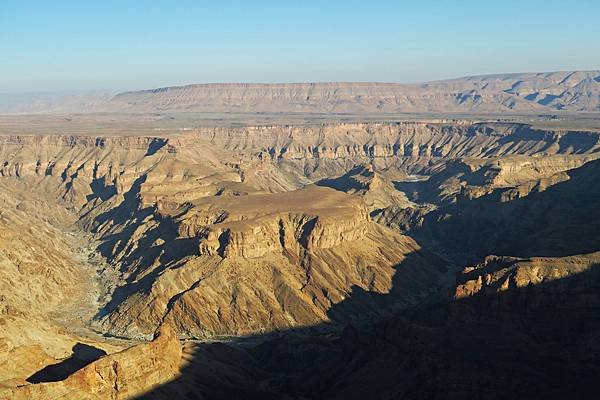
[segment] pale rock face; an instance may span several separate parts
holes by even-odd
[[[200,254],[250,258],[260,257],[269,252],[278,251],[288,248],[298,252],[300,248],[308,250],[329,248],[362,238],[366,232],[369,221],[365,207],[359,203],[329,190],[314,187],[285,195],[271,195],[260,200],[267,204],[282,203],[281,209],[274,212],[267,211],[266,215],[249,216],[245,215],[239,216],[234,211],[224,210],[225,219],[211,228],[205,226],[195,227],[206,237],[200,241]],[[311,199],[318,199],[321,203],[326,196],[332,197],[331,206],[316,205],[313,210]],[[240,202],[253,201],[243,196],[237,198]],[[186,226],[185,231],[189,233],[191,228]],[[285,205],[292,205],[287,211]],[[293,200],[297,206],[289,204]],[[339,205],[333,205],[337,201]]]
[[[516,74],[477,76],[420,84],[408,85],[389,83],[339,83],[259,84],[211,84],[171,87],[118,94],[103,107],[108,110],[116,109],[120,111],[143,112],[174,110],[213,112],[339,112],[343,113],[422,112],[493,112],[511,111],[534,112],[557,110],[582,111],[598,111],[600,106],[600,71],[576,71],[533,74]]]
[[[474,199],[498,188],[507,188],[504,199],[525,195],[532,190],[540,190],[564,180],[562,173],[595,158],[600,138],[596,132],[543,131],[519,124],[477,124],[460,122],[454,123],[340,124],[313,126],[226,128],[205,128],[164,138],[149,137],[31,136],[0,136],[1,176],[29,187],[37,187],[68,205],[79,216],[81,224],[104,240],[103,253],[112,262],[120,266],[131,282],[160,291],[164,289],[148,279],[161,277],[166,262],[174,267],[188,264],[195,258],[206,259],[207,269],[191,273],[157,298],[148,310],[149,318],[129,333],[148,337],[168,310],[169,299],[190,288],[210,269],[213,261],[228,264],[247,259],[269,264],[269,258],[284,256],[286,268],[301,271],[290,287],[303,287],[314,253],[327,250],[356,249],[361,255],[368,250],[357,245],[379,231],[372,228],[368,213],[399,205],[410,218],[422,218],[422,213],[394,185],[389,171],[403,171],[398,175],[415,172],[434,174],[429,180],[439,179],[442,197],[451,200],[461,193]],[[292,322],[323,320],[326,306],[320,305],[309,312],[284,310],[281,315]],[[127,335],[123,328],[140,308],[131,307],[132,316],[125,316],[120,308],[114,316],[105,316],[102,325]],[[330,285],[329,297],[341,297],[355,284],[366,288],[364,278],[344,277],[339,284]],[[298,189],[323,178],[339,177],[350,173],[341,180],[322,184],[338,190],[319,188]],[[394,256],[373,262],[375,267],[391,271],[398,258]],[[378,220],[394,225],[383,210]],[[351,172],[356,164],[367,164],[365,171]],[[128,301],[147,304],[137,293]],[[231,328],[230,321],[216,331],[227,333]],[[259,329],[268,329],[270,323],[262,321]],[[214,308],[225,316],[224,306]],[[189,331],[185,324],[179,323],[181,331]],[[275,299],[266,309],[282,302]],[[239,292],[233,285],[229,296]],[[353,196],[342,195],[340,189]]]
[[[448,290],[456,267],[402,233],[429,227],[457,241],[471,226],[463,221],[452,227],[453,217],[465,215],[485,221],[474,233],[492,231],[485,239],[509,241],[492,236],[503,221],[487,222],[488,210],[502,209],[501,217],[516,215],[519,220],[554,218],[563,223],[574,211],[560,209],[548,216],[535,212],[548,209],[569,190],[560,188],[569,183],[593,188],[600,145],[599,132],[536,129],[523,124],[438,122],[372,123],[226,128],[201,128],[165,136],[146,136],[22,135],[0,136],[0,295],[0,331],[7,339],[0,342],[0,353],[29,365],[13,373],[8,363],[0,363],[0,380],[13,398],[52,397],[73,393],[118,398],[137,396],[151,385],[175,378],[180,350],[174,337],[195,339],[226,335],[254,335],[281,330],[364,319],[406,309],[440,297]],[[131,339],[151,340],[157,327],[169,325],[173,329],[153,342],[118,352],[123,346],[111,344],[101,347],[111,354],[96,361],[61,382],[31,386],[23,379],[46,365],[69,356],[69,348],[78,337],[53,320],[88,283],[79,264],[76,239],[84,232],[93,236],[100,263],[97,267],[105,289],[99,309],[95,309],[93,327],[101,332]],[[579,257],[492,259],[468,272],[455,291],[456,300],[540,283],[584,271],[597,257],[590,254]],[[540,234],[542,245],[559,234]],[[428,238],[424,241],[437,245],[447,238]],[[558,193],[559,197],[542,198],[546,192]],[[442,246],[431,248],[449,257]],[[77,226],[77,231],[67,233],[64,228]]]
[[[176,218],[179,234],[185,235],[182,239],[196,241],[197,247],[191,249],[190,257],[176,269],[162,273],[148,290],[148,295],[138,294],[132,296],[103,319],[102,326],[118,335],[132,335],[144,337],[162,320],[170,320],[184,337],[200,337],[261,332],[329,320],[327,309],[347,296],[353,286],[384,293],[391,290],[395,266],[409,255],[419,251],[418,245],[408,238],[378,226],[369,220],[366,208],[360,199],[328,188],[309,186],[297,191],[272,194],[252,194],[222,198],[216,197],[203,198],[184,205],[183,211],[178,208],[162,208],[163,218]],[[444,267],[441,261],[432,256],[422,256],[422,273],[426,279],[433,279],[435,269]],[[416,290],[406,287],[406,292],[397,298],[410,305],[419,298]],[[361,260],[355,268],[346,268],[357,260]]]

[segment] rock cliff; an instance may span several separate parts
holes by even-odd
[[[318,125],[202,128],[154,136],[34,135],[0,135],[0,314],[0,356],[20,364],[18,369],[0,359],[1,389],[15,398],[67,396],[128,398],[176,377],[177,340],[240,336],[267,341],[266,350],[255,343],[237,353],[264,362],[265,370],[248,369],[268,380],[260,383],[261,390],[311,396],[334,383],[347,388],[338,393],[366,395],[354,384],[363,375],[379,381],[361,366],[387,365],[396,374],[380,386],[390,396],[422,389],[413,373],[468,387],[456,368],[440,376],[432,366],[456,355],[454,349],[439,354],[446,338],[455,344],[472,334],[486,333],[494,342],[490,358],[507,350],[492,329],[504,315],[544,314],[545,308],[520,309],[523,297],[554,304],[542,295],[529,296],[530,287],[552,287],[565,299],[571,294],[584,300],[588,275],[593,287],[598,239],[598,162],[600,135],[595,131],[535,128],[523,124],[458,121],[450,122],[348,123]],[[324,381],[293,369],[286,378],[275,371],[283,368],[277,354],[289,354],[294,361],[307,349],[322,366],[298,360],[298,368],[323,369]],[[35,380],[52,365],[75,361],[77,368],[51,383]],[[508,295],[498,314],[486,315],[488,300]],[[131,347],[139,341],[151,340],[158,327],[171,326],[166,339]],[[245,361],[226,352],[217,368],[232,362],[245,371]],[[520,325],[511,325],[511,340],[531,335]],[[81,365],[75,347],[80,345],[93,354]],[[247,378],[240,387],[259,391],[253,379]],[[482,328],[472,312],[491,323]],[[480,376],[477,387],[490,376],[492,369]],[[288,330],[293,341],[276,338]],[[391,381],[399,376],[406,377],[400,387]],[[318,331],[318,342],[303,341]],[[221,353],[208,351],[206,363]],[[456,275],[466,264],[478,266]],[[221,386],[237,382],[241,372]],[[578,285],[560,286],[571,279]]]
[[[160,385],[167,383],[177,377],[182,353],[180,344],[174,331],[169,327],[165,325],[155,335],[154,340],[145,344],[140,344],[120,352],[105,356],[80,369],[62,381],[24,385],[14,388],[0,389],[0,398],[20,399],[132,399]]]
[[[306,112],[369,113],[392,112],[499,112],[511,110],[527,111],[558,110],[583,111],[599,111],[600,71],[576,71],[532,74],[511,74],[467,77],[451,80],[410,85],[387,83],[340,83],[256,84],[205,84],[163,88],[118,94],[107,104],[105,108],[139,112],[174,110],[213,112]]]
[[[436,275],[446,268],[442,261],[431,255],[418,255],[405,270],[397,273],[396,268],[409,256],[421,250],[413,240],[370,222],[365,205],[357,199],[331,189],[312,186],[297,191],[274,194],[260,194],[226,197],[208,197],[183,205],[184,209],[160,207],[165,218],[176,218],[179,235],[176,240],[188,241],[193,247],[171,266],[157,267],[150,273],[142,274],[123,289],[136,289],[130,297],[108,312],[102,323],[104,328],[118,335],[146,336],[162,321],[172,321],[182,336],[197,337],[264,332],[328,320],[327,311],[331,306],[349,296],[354,287],[381,293],[390,292],[395,274],[406,275],[409,282],[389,298],[397,307],[413,304],[423,296],[422,288],[429,282],[432,289],[437,288]],[[420,277],[421,283],[410,282],[408,276]],[[139,287],[146,287],[143,294]]]

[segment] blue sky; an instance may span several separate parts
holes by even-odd
[[[0,92],[18,92],[97,89],[123,90],[205,82],[383,81],[416,82],[485,73],[590,69],[600,69],[600,1],[506,1],[376,1],[161,1],[106,1],[68,1],[0,0]]]

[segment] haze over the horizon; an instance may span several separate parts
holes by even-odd
[[[141,5],[134,1],[77,2],[9,1],[0,2],[0,93],[98,89],[127,90],[206,82],[268,82],[359,81],[416,82],[490,73],[597,69],[600,65],[600,26],[597,22],[600,4],[594,1],[582,1],[569,5],[561,1],[464,1],[459,4],[439,1],[372,1],[367,4],[358,1],[300,2],[294,4],[272,1],[248,2],[237,1],[219,2],[180,1],[175,4],[163,0]]]

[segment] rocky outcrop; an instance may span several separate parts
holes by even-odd
[[[600,262],[600,253],[591,253],[593,254],[558,258],[542,257],[535,257],[526,259],[511,257],[487,256],[483,262],[473,267],[466,267],[459,276],[459,280],[455,290],[454,299],[460,299],[480,295],[492,296],[508,290],[518,289],[557,281],[580,274],[584,274]]]
[[[257,338],[241,339],[242,345],[233,346],[223,343],[197,343],[189,353],[190,363],[182,369],[182,378],[154,392],[152,399],[166,398],[165,393],[184,393],[191,397],[208,397],[215,394],[225,397],[263,398],[274,399],[285,397],[336,399],[390,398],[429,399],[462,399],[469,398],[504,399],[508,397],[545,398],[594,398],[598,388],[597,375],[600,367],[594,362],[600,352],[598,315],[600,276],[598,252],[570,257],[537,257],[528,259],[511,257],[489,257],[484,263],[459,273],[456,292],[459,296],[366,323],[349,325],[336,333],[319,333],[309,328],[261,337],[265,341],[253,346]],[[468,282],[478,281],[479,277],[490,283],[475,291]]]
[[[237,196],[227,200],[213,198],[197,205],[198,209],[189,209],[181,219],[180,229],[189,234],[201,236],[200,247],[200,254],[253,258],[263,256],[266,252],[279,251],[288,248],[298,253],[300,249],[308,250],[329,248],[362,238],[366,233],[368,222],[367,210],[361,203],[327,189],[316,187],[308,187],[298,191],[269,195],[261,194],[245,196]],[[214,221],[210,224],[198,224],[207,207],[219,209],[218,216],[214,218],[204,218],[204,222]],[[270,204],[274,206],[250,210],[247,204]]]
[[[470,157],[453,159],[447,161],[425,181],[399,185],[409,191],[412,196],[418,198],[420,202],[441,203],[455,203],[459,197],[474,199],[490,194],[497,190],[501,193],[501,201],[508,201],[518,198],[525,197],[533,191],[542,192],[552,186],[570,179],[567,171],[574,170],[589,162],[598,159],[598,154],[587,154],[534,156],[512,155],[503,157],[475,158]]]
[[[476,124],[459,121],[453,124],[409,122],[393,124],[333,124],[322,126],[223,128],[207,128],[167,138],[138,136],[118,137],[111,136],[101,137],[66,135],[0,135],[0,176],[19,179],[43,187],[45,191],[79,209],[90,209],[103,202],[129,191],[136,180],[142,179],[144,201],[151,204],[167,197],[178,203],[223,193],[242,193],[254,190],[273,191],[290,191],[319,180],[342,175],[357,164],[371,164],[379,170],[393,169],[411,172],[434,172],[434,166],[448,159],[465,158],[487,159],[514,155],[533,156],[583,154],[597,153],[600,138],[596,131],[545,131],[518,124]]]
[[[597,209],[590,205],[599,198],[598,175],[599,160],[575,157],[567,162],[559,157],[555,168],[584,163],[579,167],[555,173],[553,167],[543,167],[544,163],[532,168],[526,166],[522,171],[515,171],[513,179],[517,186],[495,186],[494,177],[477,176],[479,172],[486,171],[485,166],[473,174],[467,169],[457,170],[450,168],[421,182],[407,182],[399,185],[400,190],[406,190],[414,201],[432,202],[408,210],[386,209],[377,219],[382,223],[400,227],[420,240],[434,246],[449,257],[467,263],[476,263],[489,254],[497,254],[527,257],[542,255],[553,256],[567,256],[595,251],[595,242],[598,238]],[[535,160],[530,164],[517,159],[516,164],[535,165]],[[451,165],[464,167],[464,163],[452,161]],[[506,163],[510,165],[516,161],[509,158]],[[545,176],[544,168],[550,176]],[[546,162],[553,161],[550,156]]]
[[[197,136],[221,148],[255,154],[260,158],[277,160],[350,159],[358,157],[377,158],[393,157],[418,159],[470,157],[483,158],[520,154],[525,155],[574,154],[589,153],[600,147],[599,134],[595,132],[564,130],[540,130],[524,124],[476,123],[465,121],[457,121],[452,123],[430,122],[328,124],[321,126],[271,126],[236,128],[203,128],[196,131]]]
[[[405,208],[414,206],[414,204],[407,199],[406,194],[395,189],[392,179],[407,179],[406,174],[399,171],[376,171],[371,164],[357,166],[340,177],[320,180],[316,183],[321,186],[330,187],[362,198],[372,216],[389,207],[395,206]]]
[[[283,193],[201,198],[177,208],[163,203],[160,209],[162,215],[177,224],[178,240],[190,243],[187,254],[177,253],[172,263],[155,264],[120,290],[132,293],[107,311],[101,320],[102,328],[115,334],[145,338],[162,321],[170,321],[181,336],[196,338],[217,335],[248,334],[305,325],[328,320],[327,310],[359,288],[377,293],[388,293],[395,287],[396,292],[385,305],[378,305],[383,312],[387,306],[405,307],[418,301],[431,292],[423,291],[423,284],[437,291],[437,275],[446,269],[444,262],[430,254],[417,255],[421,250],[414,241],[369,221],[366,207],[359,199],[329,188],[310,186],[301,190]],[[157,255],[159,260],[167,260],[170,243],[165,245],[166,252]],[[410,266],[397,273],[396,268],[410,258]],[[403,275],[405,283],[393,285]],[[141,247],[140,242],[133,241],[133,246]]]
[[[155,334],[154,340],[149,343],[137,345],[123,351],[103,357],[77,371],[62,381],[26,385],[15,388],[0,389],[0,397],[14,399],[59,399],[130,399],[140,395],[159,385],[164,384],[174,379],[178,376],[181,354],[181,346],[174,331],[169,327],[165,325]]]

